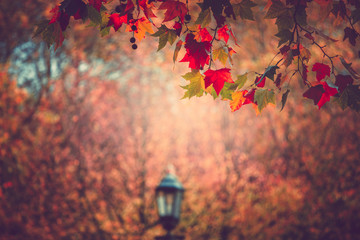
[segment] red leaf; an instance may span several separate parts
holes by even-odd
[[[186,41],[185,45],[186,53],[184,57],[180,62],[189,62],[189,67],[193,69],[199,69],[203,68],[205,64],[209,63],[209,54],[211,46],[211,45],[210,41],[198,42],[194,39],[194,35],[192,33],[188,33],[186,37]]]
[[[306,33],[304,36],[310,40],[314,40],[314,38],[310,33]]]
[[[329,86],[327,82],[321,82],[319,84],[308,89],[303,95],[305,97],[313,100],[315,105],[318,105],[319,109],[327,102],[331,99],[329,98],[339,92],[338,91],[337,89]]]
[[[56,6],[52,9],[51,8],[50,13],[53,13],[52,19],[50,20],[49,24],[51,24],[57,21],[58,21],[58,20],[60,17],[61,12],[59,11],[59,7],[58,5]]]
[[[349,85],[353,84],[354,80],[350,75],[342,75],[340,74],[336,76],[336,78],[335,85],[338,86],[339,91],[340,93],[343,92],[344,89]]]
[[[158,9],[161,10],[166,10],[165,15],[163,22],[171,21],[173,19],[177,17],[179,17],[182,23],[183,22],[184,22],[185,15],[187,14],[187,8],[185,4],[179,1],[176,1],[170,0],[165,2],[164,2],[160,5]]]
[[[258,87],[264,87],[265,85],[266,76],[265,78],[264,76],[262,80],[259,84],[259,82],[261,78],[262,77],[256,77],[255,81],[255,85]]]
[[[100,9],[103,1],[105,3],[108,1],[106,0],[89,0],[89,5],[93,6],[94,8],[100,12]],[[130,1],[131,3],[131,0]]]
[[[331,77],[330,76],[330,67],[328,65],[320,63],[315,63],[313,66],[312,71],[315,71],[316,73],[316,77],[318,81],[320,81],[326,77],[327,76]]]
[[[182,26],[179,22],[175,22],[174,27],[173,25],[173,30],[174,28],[177,35],[178,36],[180,36],[182,28]]]
[[[207,41],[211,42],[212,41],[212,37],[206,28],[201,28],[199,24],[199,29],[200,29],[199,33],[198,33],[200,37],[202,42]]]
[[[229,34],[228,32],[229,30],[227,25],[225,25],[221,28],[217,31],[217,32],[219,39],[225,39],[223,40],[227,43],[229,39]]]
[[[205,88],[209,87],[212,84],[218,96],[223,87],[225,82],[234,83],[234,82],[231,77],[230,69],[226,68],[221,68],[223,69],[215,70],[208,69],[204,74],[205,76],[204,80],[205,82]]]
[[[232,101],[230,101],[230,107],[232,111],[232,112],[236,111],[241,108],[241,106],[251,103],[253,103],[255,90],[254,92],[252,88],[249,93],[247,90],[236,92],[235,91],[232,95]],[[252,101],[251,99],[252,97]]]
[[[244,96],[246,99],[246,100],[243,104],[243,105],[251,103],[254,103],[255,105],[254,100],[255,90],[257,89],[253,88],[248,92],[249,93],[244,94]]]
[[[107,26],[113,26],[116,32],[122,25],[122,24],[127,22],[127,17],[126,15],[122,16],[119,16],[121,15],[117,13],[113,13],[109,18],[109,21]]]

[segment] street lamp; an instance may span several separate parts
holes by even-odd
[[[175,175],[168,173],[161,181],[159,185],[157,186],[156,191],[156,197],[160,222],[165,230],[167,230],[167,235],[154,238],[157,240],[178,240],[185,238],[182,236],[175,236],[170,233],[176,226],[178,223],[180,218],[181,202],[183,197],[184,189],[181,183],[177,179]]]

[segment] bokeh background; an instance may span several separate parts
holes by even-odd
[[[165,234],[158,222],[154,192],[169,165],[173,166],[180,181],[186,189],[180,223],[174,233],[185,235],[186,239],[325,239],[360,239],[360,145],[359,114],[348,109],[344,111],[334,103],[326,103],[320,111],[310,100],[303,99],[301,81],[294,77],[291,83],[292,92],[283,111],[278,106],[268,107],[258,116],[250,105],[244,106],[237,112],[231,113],[228,101],[214,100],[209,96],[182,100],[184,80],[180,77],[188,71],[186,64],[172,62],[173,47],[157,52],[157,38],[148,37],[140,42],[136,51],[132,50],[129,40],[131,34],[123,31],[101,38],[97,30],[87,27],[87,23],[71,23],[71,29],[63,46],[55,52],[38,39],[32,37],[35,23],[49,15],[54,2],[43,0],[4,0],[0,4],[0,240],[42,239],[51,240],[87,240],[150,239]],[[276,29],[273,20],[263,20],[265,2],[260,1],[255,22],[241,21],[232,25],[239,44],[233,57],[233,76],[247,72],[255,79],[254,71],[262,72],[277,52]],[[314,7],[307,21],[314,22],[328,34],[341,40],[326,47],[330,54],[341,48],[341,53],[356,68],[359,64],[356,48],[342,41],[341,22],[333,17],[322,16],[319,8]],[[322,53],[314,49],[312,61],[322,61]]]

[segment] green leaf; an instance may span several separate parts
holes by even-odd
[[[176,32],[173,30],[169,29],[164,25],[160,25],[162,26],[158,29],[159,30],[150,36],[159,37],[159,45],[157,51],[158,51],[165,47],[166,43],[169,42],[171,46],[175,41],[177,37]]]
[[[43,33],[49,25],[50,20],[49,22],[49,20],[44,20],[36,24],[36,29],[33,35],[33,39],[34,38]]]
[[[256,6],[258,5],[250,0],[243,0],[241,3],[235,4],[233,6],[234,11],[236,15],[240,16],[242,20],[243,19],[254,20],[253,12],[252,12],[251,8]]]
[[[175,63],[177,59],[178,54],[181,49],[183,42],[184,41],[180,40],[176,43],[175,51],[174,49],[173,62]]]
[[[87,5],[88,16],[91,21],[97,25],[100,25],[102,22],[102,17],[100,13],[92,6],[91,5]]]
[[[265,16],[265,19],[271,19],[276,18],[282,14],[286,11],[286,7],[285,6],[282,2],[278,0],[274,0],[268,11]]]
[[[292,36],[292,31],[291,33],[288,29],[284,29],[286,30],[283,30],[279,32],[274,36],[278,36],[276,37],[280,38],[278,46],[279,48],[282,44],[286,43],[291,40]]]
[[[273,90],[263,89],[257,89],[255,93],[254,100],[257,103],[259,112],[260,112],[270,103],[276,104],[275,103],[275,94]]]
[[[55,28],[54,29],[54,24],[49,24],[46,28],[42,33],[41,35],[43,40],[47,43],[48,48],[50,48],[50,47],[55,41],[55,37],[53,35]]]
[[[109,34],[111,27],[110,26],[108,27],[102,28],[100,32],[101,36],[102,37],[103,37]]]
[[[341,94],[339,98],[338,97],[337,102],[343,110],[349,107],[354,110],[358,112],[360,111],[360,92],[359,85],[348,85]]]
[[[213,50],[212,54],[213,56],[213,60],[218,60],[224,65],[226,65],[226,63],[228,59],[229,55],[225,48],[226,47],[221,47],[219,48],[218,48],[214,50]]]
[[[273,81],[274,81],[274,76],[276,73],[276,69],[279,69],[279,67],[275,65],[274,66],[270,66],[266,68],[264,75],[266,77],[267,77]]]
[[[222,99],[225,99],[232,100],[232,93],[235,91],[232,89],[234,85],[235,84],[231,83],[225,82],[223,87],[220,93],[220,94],[222,97]]]
[[[290,91],[288,88],[287,90],[282,96],[281,104],[282,102],[281,110],[279,111],[282,111],[286,103],[288,96],[288,95]]]
[[[191,72],[187,73],[181,77],[191,82],[187,85],[181,87],[187,90],[184,95],[183,98],[189,98],[189,99],[194,96],[195,96],[199,97],[203,95],[204,90],[205,86],[204,81],[204,76],[198,71],[196,72]]]
[[[201,28],[205,28],[206,27],[210,24],[211,20],[211,14],[210,9],[205,9],[207,10],[202,10],[199,15],[196,21],[195,20],[195,24],[197,24],[201,25]]]
[[[247,73],[246,73],[242,75],[238,75],[237,78],[237,80],[235,80],[235,84],[233,85],[237,86],[236,89],[233,90],[240,89],[245,85],[245,84],[247,80]]]
[[[286,29],[292,29],[294,26],[294,21],[292,16],[291,16],[289,11],[285,11],[285,12],[277,17],[276,22],[277,27],[279,32]]]
[[[357,23],[360,19],[360,8],[356,8],[358,9],[353,10],[351,14],[351,18],[353,19],[353,24]]]
[[[295,18],[297,23],[302,26],[306,26],[307,25],[307,21],[306,6],[298,5],[296,8],[296,13]]]

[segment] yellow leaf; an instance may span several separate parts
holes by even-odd
[[[226,65],[227,60],[229,56],[229,55],[225,48],[224,47],[220,47],[220,48],[213,50],[212,54],[213,56],[213,60],[218,60],[224,65]]]

